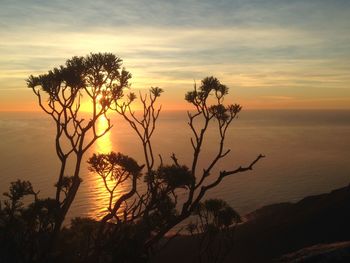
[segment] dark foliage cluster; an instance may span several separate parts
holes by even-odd
[[[29,181],[25,181],[17,180],[16,182],[12,182],[9,188],[9,191],[4,193],[5,199],[0,207],[0,242],[1,262],[31,262],[40,261],[46,253],[48,243],[50,239],[50,235],[53,231],[54,226],[58,211],[58,204],[54,199],[50,198],[40,199]],[[23,199],[32,199],[32,201],[27,200],[28,205],[24,205]]]
[[[194,210],[195,221],[191,221],[187,226],[187,231],[197,240],[198,248],[198,262],[224,262],[228,254],[231,250],[234,244],[234,238],[235,228],[237,224],[242,222],[240,215],[222,199],[208,199],[203,202],[199,203],[198,207]]]

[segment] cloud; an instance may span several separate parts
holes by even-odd
[[[293,100],[294,98],[295,97],[285,96],[263,96],[263,98],[274,100],[285,100],[283,101],[288,100]]]
[[[20,25],[32,25],[55,29],[63,28],[67,31],[79,31],[83,28],[106,27],[144,26],[159,27],[211,27],[253,26],[260,25],[269,26],[278,24],[284,27],[300,27],[325,30],[335,25],[339,28],[348,27],[349,1],[345,0],[336,0],[332,1],[322,0],[303,1],[299,0],[220,0],[216,1],[208,0],[151,0],[146,2],[141,0],[130,1],[126,0],[103,0],[99,1],[87,0],[70,1],[66,0],[57,1],[29,0],[3,0],[0,13],[3,21],[14,27]]]
[[[91,52],[112,52],[122,57],[126,66],[133,74],[133,87],[138,88],[156,85],[172,89],[179,87],[190,87],[194,80],[199,80],[208,75],[215,75],[246,97],[261,96],[289,96],[299,98],[303,93],[306,98],[317,88],[324,94],[329,94],[324,90],[333,89],[336,96],[343,96],[339,89],[349,89],[350,51],[350,20],[350,2],[339,0],[332,1],[318,0],[310,1],[264,0],[222,0],[218,1],[192,0],[166,1],[156,0],[144,2],[140,0],[134,1],[83,1],[3,0],[0,12],[0,33],[2,41],[0,45],[0,90],[12,87],[22,87],[27,76],[31,74],[39,74],[63,63],[68,58],[75,55],[85,55]]]

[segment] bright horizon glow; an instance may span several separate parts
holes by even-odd
[[[185,92],[192,89],[195,80],[198,85],[204,77],[213,75],[230,88],[230,94],[226,103],[239,103],[246,109],[350,109],[350,37],[349,33],[350,23],[350,2],[344,0],[286,1],[224,0],[218,3],[207,0],[201,1],[188,1],[152,0],[146,6],[141,0],[129,1],[120,0],[99,2],[78,0],[73,3],[67,0],[46,2],[12,0],[3,4],[0,13],[2,43],[0,45],[0,111],[39,111],[35,96],[25,86],[25,79],[30,75],[42,74],[60,65],[73,56],[83,56],[93,52],[113,52],[124,60],[123,66],[132,73],[132,90],[144,90],[156,85],[165,91],[160,101],[165,110],[189,109],[189,105],[184,100]]]

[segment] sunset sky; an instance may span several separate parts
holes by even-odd
[[[180,109],[186,104],[183,100],[185,91],[191,89],[193,83],[213,74],[231,88],[231,99],[249,109],[272,108],[313,109],[317,108],[350,109],[350,0],[257,0],[253,1],[245,0],[176,0],[129,1],[63,0],[58,1],[36,0],[0,0],[0,110],[39,110],[35,102],[35,96],[26,88],[25,79],[31,74],[40,74],[63,63],[74,55],[85,55],[91,52],[112,52],[123,58],[125,67],[133,74],[132,89],[142,89],[151,86],[160,86],[166,91],[162,103],[169,109]]]

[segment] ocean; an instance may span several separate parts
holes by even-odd
[[[213,177],[221,170],[228,170],[247,165],[261,153],[267,156],[258,162],[252,171],[234,175],[225,179],[219,186],[209,192],[206,198],[222,198],[243,215],[265,205],[280,202],[295,202],[307,196],[326,192],[350,184],[350,111],[344,110],[243,110],[228,131],[226,149],[232,150],[213,172]],[[40,197],[52,196],[54,192],[54,185],[58,172],[59,163],[54,149],[54,122],[42,112],[0,112],[0,193],[7,191],[10,182],[19,179],[31,181],[35,189],[40,191]],[[87,170],[86,159],[96,152],[119,151],[136,159],[140,164],[144,162],[140,143],[135,134],[121,118],[112,117],[114,127],[87,152],[82,167],[81,176],[83,180],[77,196],[71,208],[67,221],[76,216],[100,218],[105,212],[108,201],[108,194],[104,190],[101,178]],[[155,156],[161,155],[164,163],[171,163],[170,154],[175,153],[180,163],[190,165],[192,154],[190,139],[190,130],[187,124],[187,112],[177,111],[175,112],[162,112],[158,121],[153,141]],[[215,126],[210,126],[201,155],[200,166],[204,166],[216,152],[218,145]],[[4,200],[5,196],[1,196],[0,200]]]

